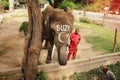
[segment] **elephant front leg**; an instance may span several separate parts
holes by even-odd
[[[48,47],[49,45],[48,50],[48,54],[46,59],[46,63],[51,63],[52,58],[52,54],[53,44],[50,44],[50,42],[48,42]]]

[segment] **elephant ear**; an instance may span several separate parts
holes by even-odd
[[[50,16],[51,13],[52,15],[53,10],[54,10],[52,6],[48,5],[42,13],[43,13],[43,17]]]
[[[53,10],[54,10],[52,6],[48,5],[42,13],[43,15],[43,23],[44,21],[46,25],[48,21],[51,14],[52,14]]]
[[[49,23],[48,25],[49,21],[49,18],[51,14],[52,16],[53,10],[54,10],[52,6],[48,5],[42,13],[43,15],[43,23],[42,21],[43,27],[44,29],[42,30],[45,30],[49,31],[49,27],[48,29]],[[47,31],[43,31],[45,32]]]
[[[67,7],[63,10],[66,12],[72,15],[74,15],[72,13],[72,9],[69,7]]]

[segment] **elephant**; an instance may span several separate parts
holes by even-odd
[[[46,46],[48,50],[47,58],[46,59],[46,63],[50,63],[52,59],[51,60],[53,46],[55,45],[57,49],[58,57],[59,66],[60,65],[66,65],[67,63],[67,49],[69,42],[69,36],[73,29],[74,15],[73,17],[72,10],[68,7],[64,9],[60,9],[56,8],[55,9],[51,6],[47,6],[45,9],[44,11],[43,9],[42,16],[43,14],[42,20],[43,18],[42,25],[43,25],[42,32],[42,41],[45,40],[46,40],[45,48]]]

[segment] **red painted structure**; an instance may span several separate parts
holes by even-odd
[[[111,0],[110,5],[110,9],[111,13],[114,13],[119,12],[120,15],[120,0]]]

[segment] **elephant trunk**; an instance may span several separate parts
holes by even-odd
[[[69,33],[67,33],[63,32],[65,33],[60,32],[62,33],[57,36],[57,34],[54,39],[54,42],[57,48],[58,54],[58,61],[60,65],[66,65],[67,63],[67,58],[68,50],[69,38],[68,40],[69,36],[68,37]]]
[[[58,60],[60,65],[66,65],[67,63],[67,57],[68,49],[66,44],[65,44],[61,46],[60,50],[58,50]]]

